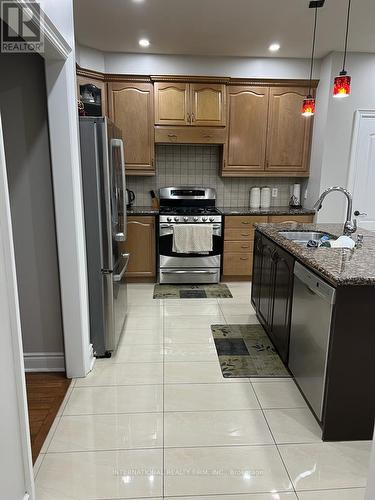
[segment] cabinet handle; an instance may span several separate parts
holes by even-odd
[[[251,234],[249,233],[241,233],[242,236],[248,236]]]
[[[247,260],[250,258],[248,257],[240,257],[241,260]]]
[[[173,138],[177,138],[177,135],[175,134],[168,134],[168,137]]]
[[[187,119],[188,123],[191,123],[191,118],[190,113],[187,113]]]
[[[242,245],[241,248],[246,249],[250,248],[250,246],[248,245]]]
[[[242,221],[242,224],[248,224],[251,222],[247,221]]]
[[[194,122],[195,120],[195,115],[193,112],[191,115],[191,121]]]
[[[207,139],[211,139],[213,137],[211,135],[205,134],[203,137]]]
[[[136,221],[128,221],[129,226],[131,224],[139,225],[145,227],[149,227],[150,225],[151,224],[146,224]]]

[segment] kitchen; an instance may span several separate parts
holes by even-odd
[[[69,387],[34,464],[36,499],[159,499],[348,500],[369,500],[374,496],[370,471],[374,416],[372,360],[372,306],[374,297],[375,211],[371,188],[374,178],[372,141],[375,104],[372,89],[375,64],[371,17],[375,14],[372,4],[332,0],[305,2],[289,0],[283,8],[270,8],[272,2],[221,1],[186,2],[127,0],[122,3],[79,0],[74,3],[75,73],[70,75],[77,92],[74,108],[80,165],[74,211],[83,218],[82,238],[76,246],[86,270],[78,276],[87,294],[87,328],[91,343],[75,332],[86,359],[83,371],[73,370],[70,328],[68,324],[61,221],[61,193],[57,184],[56,145],[51,132],[51,160],[55,194],[66,376]]]

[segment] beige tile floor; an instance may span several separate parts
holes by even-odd
[[[280,379],[223,379],[209,327],[215,323],[256,323],[257,319],[250,305],[250,283],[231,283],[232,299],[200,299],[152,300],[153,284],[129,285],[129,316],[118,351],[110,360],[97,360],[93,371],[86,378],[74,381],[64,401],[35,466],[37,500],[113,500],[124,499],[247,500],[364,500],[370,442],[325,443],[321,441],[319,427],[292,380]]]

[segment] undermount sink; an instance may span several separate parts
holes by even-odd
[[[312,240],[315,241],[319,241],[323,235],[327,235],[331,239],[338,239],[328,233],[319,231],[314,232],[310,231],[288,231],[282,230],[284,231],[279,231],[279,234],[287,239],[299,244],[303,245],[307,245],[308,241]]]

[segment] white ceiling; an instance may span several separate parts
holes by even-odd
[[[313,10],[308,8],[309,0],[74,0],[76,36],[78,44],[110,52],[132,52],[166,54],[175,54],[271,57],[310,57],[313,16]],[[319,10],[316,57],[323,57],[329,52],[342,50],[343,46],[347,0],[326,0],[325,6]],[[349,51],[375,52],[375,0],[353,0],[349,44]],[[267,48],[271,42],[279,42],[282,49],[275,55],[270,53]],[[137,44],[141,37],[149,38],[151,43],[147,49],[143,49]]]

